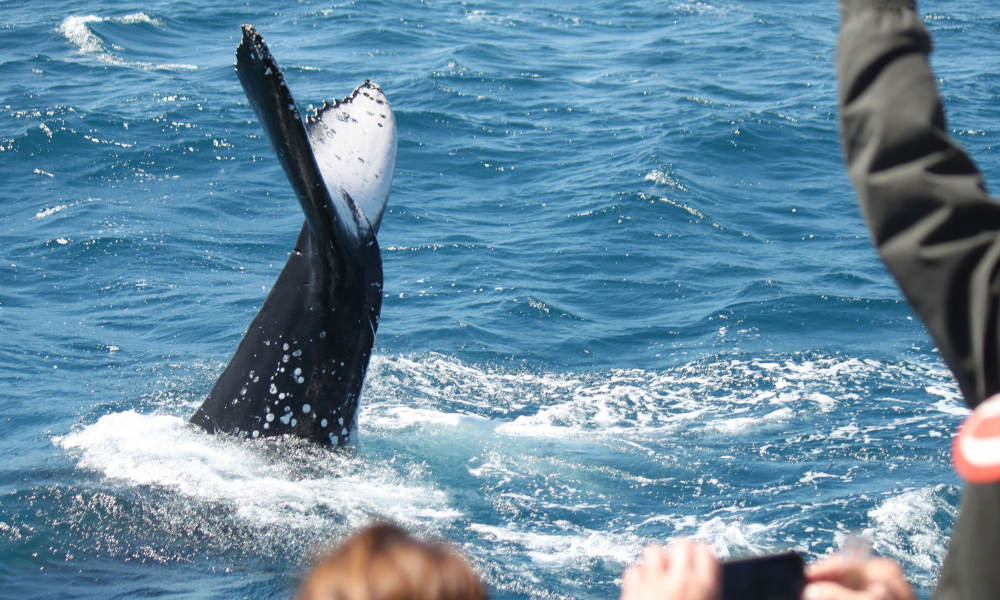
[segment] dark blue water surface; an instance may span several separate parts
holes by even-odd
[[[496,598],[616,598],[619,574],[646,543],[686,535],[710,541],[721,557],[795,548],[814,558],[833,550],[851,532],[869,536],[876,551],[900,560],[924,597],[935,581],[961,493],[947,450],[964,406],[936,352],[872,251],[845,175],[838,143],[832,61],[838,24],[836,3],[692,1],[499,2],[243,2],[150,0],[139,7],[108,1],[0,2],[0,386],[0,596],[15,598],[288,598],[314,551],[378,517],[457,544],[482,571]],[[231,68],[241,23],[254,23],[266,36],[301,107],[344,96],[368,77],[383,85],[400,128],[397,170],[381,232],[386,295],[353,452],[328,452],[289,440],[248,441],[211,437],[186,427],[282,267],[304,217]],[[927,1],[920,6],[938,47],[934,58],[954,133],[994,181],[999,174],[1000,11],[989,1]]]

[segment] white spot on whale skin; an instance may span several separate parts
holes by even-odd
[[[284,343],[283,346],[283,351],[287,351],[291,348],[290,347],[288,343]]]
[[[296,349],[292,354],[293,357],[300,357],[302,354],[302,350],[300,349]]]
[[[270,425],[269,423],[264,423],[262,428],[266,430],[269,429]]]
[[[311,407],[309,403],[302,405],[302,412],[306,414],[307,414],[311,411]]]
[[[255,438],[259,437],[260,433],[258,430],[254,430],[252,433],[252,437]]]
[[[284,363],[288,363],[290,359],[290,355],[286,354],[285,353],[282,357],[282,362]]]
[[[343,436],[347,436],[349,432],[348,431],[346,428],[342,428],[341,435]]]
[[[268,412],[266,416],[266,421],[269,423],[274,421],[275,415],[272,413]]]
[[[320,423],[321,425],[321,427],[326,428],[328,423],[327,419],[322,419]]]
[[[302,378],[301,376],[297,378],[296,381],[299,384],[303,384],[305,380],[303,376]]]
[[[302,372],[302,368],[298,367],[294,370],[294,375],[297,377],[301,376]]]
[[[342,426],[344,425],[344,421],[343,417],[339,417],[337,420],[339,425]]]
[[[297,422],[298,421],[294,418],[292,418],[291,421],[291,426],[294,427],[296,426]]]
[[[286,398],[286,394],[283,392],[278,395],[278,398],[283,400],[284,399]]]
[[[272,383],[269,389],[269,392],[272,394],[277,394],[278,392],[276,385]]]
[[[292,416],[291,413],[286,413],[285,415],[280,418],[280,420],[283,424],[288,425],[290,421]]]

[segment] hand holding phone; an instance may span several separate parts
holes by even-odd
[[[798,553],[790,552],[719,563],[709,545],[689,540],[678,540],[665,549],[656,545],[647,547],[640,561],[627,569],[623,575],[621,600],[799,600],[806,581],[803,558]]]

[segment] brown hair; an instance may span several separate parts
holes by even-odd
[[[487,596],[484,586],[466,561],[447,545],[421,542],[396,525],[378,522],[354,534],[319,560],[307,577],[299,591],[298,600],[486,600]]]

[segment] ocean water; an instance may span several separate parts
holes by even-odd
[[[869,536],[877,552],[900,560],[923,598],[933,588],[962,489],[950,466],[949,438],[966,411],[947,370],[872,250],[843,169],[838,141],[832,60],[838,23],[836,3],[699,1],[483,2],[200,2],[152,0],[142,4],[72,1],[0,2],[0,385],[0,596],[14,598],[289,598],[313,554],[371,519],[386,518],[457,545],[481,571],[496,598],[616,598],[620,573],[646,543],[687,535],[709,541],[723,558],[790,548],[823,557],[852,532]],[[302,108],[346,95],[368,77],[379,83],[391,100],[399,128],[398,168],[380,233],[386,293],[355,446],[345,453],[321,450],[293,440],[241,440],[204,435],[184,425],[221,370],[283,264],[303,216],[231,68],[242,22],[262,30]],[[937,48],[934,58],[953,131],[990,179],[998,177],[1000,10],[987,0],[938,1],[920,3]]]

